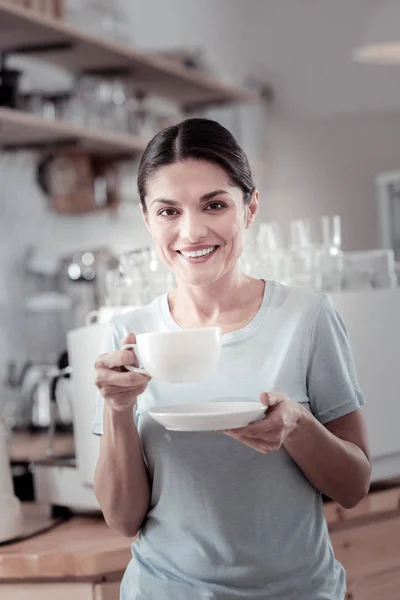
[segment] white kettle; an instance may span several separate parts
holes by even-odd
[[[4,424],[0,421],[0,542],[4,542],[16,538],[21,535],[23,528],[23,519],[20,501],[14,494],[12,477],[6,442],[6,433]]]

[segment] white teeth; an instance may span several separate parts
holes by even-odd
[[[215,246],[202,250],[185,252],[187,251],[181,251],[181,254],[186,258],[195,258],[203,256],[208,254],[214,251],[216,247]]]

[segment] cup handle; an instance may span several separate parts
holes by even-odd
[[[124,365],[125,368],[130,371],[133,372],[145,375],[149,377],[151,377],[151,376],[145,369],[136,367],[132,365]],[[136,355],[140,362],[140,357],[138,351],[137,344],[127,344],[123,346],[121,350],[133,349],[134,350]]]

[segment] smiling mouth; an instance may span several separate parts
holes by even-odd
[[[211,247],[204,249],[195,251],[177,251],[183,258],[188,259],[194,260],[199,259],[210,256],[215,253],[219,246],[209,246]]]

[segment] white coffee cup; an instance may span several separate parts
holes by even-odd
[[[141,365],[140,368],[125,364],[126,369],[138,373],[144,374],[156,379],[172,383],[181,382],[199,381],[207,376],[215,369],[221,354],[222,333],[220,327],[208,327],[204,328],[184,329],[168,332],[150,332],[136,335],[136,344],[125,344],[121,350],[133,349]]]

